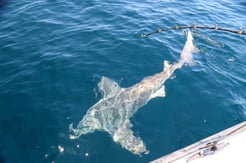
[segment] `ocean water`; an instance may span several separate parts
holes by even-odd
[[[78,139],[72,141],[69,137],[70,133],[68,127],[70,123],[78,123],[83,117],[88,109],[102,97],[98,90],[97,85],[103,75],[115,81],[122,87],[129,87],[139,82],[145,77],[163,71],[163,60],[168,60],[172,63],[178,60],[186,38],[183,30],[178,30],[160,33],[146,38],[140,38],[141,34],[154,31],[158,28],[167,28],[179,25],[203,25],[224,27],[230,29],[246,28],[246,1],[226,0],[189,1],[173,0],[164,0],[152,1],[148,0],[122,1],[107,0],[103,1],[95,0],[52,1],[44,0],[29,1],[1,0],[0,5],[0,162],[8,163],[25,162],[47,162],[120,163],[131,162],[138,163],[147,162],[181,148],[221,130],[246,120],[246,36],[211,30],[192,30],[195,45],[200,50],[193,55],[195,63],[191,66],[186,66],[176,71],[172,78],[165,83],[166,91],[166,98],[154,98],[146,105],[140,108],[131,119],[132,129],[137,136],[141,137],[150,153],[136,156],[115,143],[108,133],[98,131],[87,135],[83,135]]]

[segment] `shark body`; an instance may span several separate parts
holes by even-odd
[[[94,132],[96,130],[108,132],[112,137],[114,141],[118,143],[124,148],[135,154],[140,154],[144,153],[146,154],[149,152],[141,138],[134,135],[131,129],[131,124],[129,120],[139,108],[145,105],[152,99],[158,97],[164,97],[165,93],[164,84],[167,79],[169,79],[176,69],[181,68],[185,62],[190,63],[192,62],[192,52],[194,52],[195,48],[193,44],[193,38],[189,30],[187,34],[187,39],[178,62],[171,64],[168,63],[168,61],[164,61],[164,66],[163,71],[154,75],[146,77],[138,83],[130,87],[126,88],[122,88],[114,81],[103,76],[98,84],[99,89],[103,96],[103,98],[101,99],[89,109],[83,118],[79,123],[76,128],[73,128],[73,124],[70,124],[69,128],[72,133],[70,136],[71,139],[79,138],[82,135]]]

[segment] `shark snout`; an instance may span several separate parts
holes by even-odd
[[[73,124],[72,122],[69,126],[69,130],[71,134],[69,137],[71,138],[69,139],[75,139],[79,138],[81,134],[80,133],[78,129],[74,129]]]
[[[70,139],[76,139],[80,137],[80,136],[88,133],[88,127],[81,126],[77,126],[76,130],[73,126],[73,124],[72,122],[69,126],[69,130],[71,134],[70,133],[70,137],[69,135]]]

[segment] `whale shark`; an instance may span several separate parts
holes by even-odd
[[[124,148],[134,154],[140,155],[149,153],[144,143],[140,137],[135,135],[131,129],[132,125],[130,119],[138,109],[145,105],[152,99],[159,97],[165,97],[165,87],[164,85],[165,81],[171,77],[175,70],[181,68],[185,63],[192,64],[192,54],[196,49],[193,43],[193,39],[192,35],[190,31],[188,31],[186,36],[187,36],[185,44],[181,53],[180,58],[176,63],[170,64],[165,60],[163,63],[163,70],[159,73],[146,77],[138,83],[130,87],[126,88],[120,87],[118,83],[106,77],[102,76],[100,82],[98,83],[98,87],[103,97],[98,102],[88,109],[82,120],[79,122],[76,128],[74,128],[72,122],[69,126],[70,132],[70,139],[74,139],[78,138],[82,135],[92,133],[95,131],[105,131],[111,135],[114,141],[119,144]]]

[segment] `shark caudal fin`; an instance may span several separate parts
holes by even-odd
[[[193,43],[193,37],[190,31],[188,31],[187,34],[187,39],[184,46],[182,51],[181,54],[180,62],[182,63],[186,63],[185,62],[189,64],[192,64],[193,62],[192,57],[192,53],[196,51],[197,51],[197,50]]]
[[[169,77],[177,68],[181,68],[185,63],[192,64],[193,64],[193,60],[192,53],[198,51],[194,44],[193,43],[193,37],[190,31],[188,31],[187,34],[187,38],[181,53],[180,58],[178,62],[173,64],[169,64],[168,61],[165,60],[163,63],[163,72],[165,72]]]

